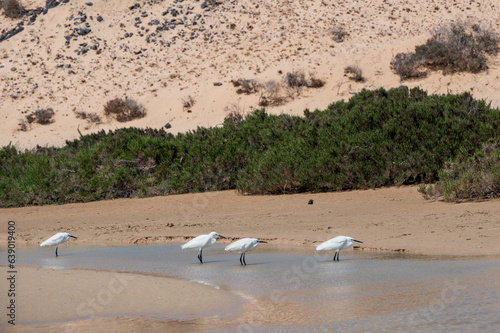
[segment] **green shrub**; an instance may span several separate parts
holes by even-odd
[[[478,150],[470,157],[459,155],[451,162],[447,162],[445,166],[439,173],[439,180],[435,186],[431,185],[422,185],[418,190],[427,198],[437,198],[442,196],[445,201],[452,202],[456,202],[472,200],[477,200],[500,197],[500,141],[488,143]]]
[[[9,207],[39,204],[79,202],[126,197],[141,197],[182,193],[234,189],[250,194],[266,194],[350,190],[409,184],[435,184],[448,178],[449,170],[468,169],[487,175],[465,157],[471,156],[487,142],[500,142],[500,111],[491,108],[483,101],[474,100],[470,94],[429,95],[421,89],[401,87],[388,90],[361,91],[349,100],[331,104],[326,110],[304,111],[304,117],[285,115],[269,115],[263,110],[256,110],[244,117],[239,113],[229,114],[219,128],[202,128],[174,135],[163,130],[128,128],[108,132],[102,131],[67,142],[63,148],[38,148],[22,152],[9,145],[0,149],[0,207]],[[482,182],[496,185],[496,190],[483,191],[486,198],[498,192],[498,158],[498,149],[492,153],[482,152],[487,161],[478,165],[491,165],[491,180]],[[470,192],[470,197],[478,197],[478,184],[456,192]],[[437,184],[433,191],[447,193],[446,187]],[[460,157],[461,164],[451,167],[449,162]]]

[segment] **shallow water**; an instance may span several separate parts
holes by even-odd
[[[393,332],[409,331],[430,332],[497,331],[500,325],[500,258],[472,259],[461,257],[438,257],[383,253],[369,253],[352,250],[342,251],[339,263],[332,261],[333,253],[319,255],[315,250],[275,248],[265,243],[246,255],[247,266],[240,266],[238,254],[225,253],[223,245],[216,245],[204,251],[204,265],[198,262],[196,250],[181,250],[179,244],[160,244],[154,245],[107,248],[87,248],[63,246],[59,249],[60,256],[56,259],[53,248],[21,250],[18,254],[18,265],[33,265],[56,269],[77,268],[101,269],[171,275],[233,292],[245,300],[247,304],[238,318],[221,323],[222,327],[213,332],[237,331],[242,332],[299,332],[303,331],[318,332],[372,332],[376,331]]]

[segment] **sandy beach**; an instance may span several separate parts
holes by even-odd
[[[254,237],[285,246],[303,246],[308,247],[339,235],[351,236],[363,241],[358,250],[373,251],[397,251],[417,254],[482,255],[500,253],[500,203],[498,199],[488,201],[456,204],[425,200],[417,190],[416,186],[335,193],[301,194],[274,196],[245,196],[232,191],[213,192],[159,197],[144,199],[123,199],[88,203],[5,209],[0,210],[3,219],[16,221],[18,246],[34,247],[57,232],[68,232],[79,237],[70,243],[74,246],[86,246],[91,245],[106,246],[165,243],[182,243],[198,235],[215,231],[228,238],[219,240],[220,243],[227,243],[243,237]],[[0,244],[6,247],[6,231],[3,230]],[[314,204],[307,204],[311,198]]]
[[[121,246],[170,243],[182,243],[200,234],[216,231],[228,238],[217,241],[223,244],[245,237],[257,237],[290,252],[300,248],[313,252],[313,245],[338,235],[348,235],[364,242],[347,251],[357,252],[390,251],[398,253],[438,255],[460,255],[472,258],[497,258],[500,251],[500,202],[496,200],[456,204],[425,200],[417,191],[417,186],[337,193],[302,194],[275,196],[245,196],[232,191],[180,195],[141,199],[124,199],[81,204],[3,209],[0,213],[4,221],[15,220],[17,248],[37,248],[42,241],[58,232],[69,232],[79,238],[62,245],[58,251],[64,254],[69,246],[75,251],[84,246]],[[154,315],[182,313],[192,316],[210,309],[222,315],[224,308],[241,300],[233,294],[173,277],[89,270],[54,270],[49,268],[20,266],[19,275],[20,296],[19,323],[38,322],[35,326],[21,326],[20,331],[71,329],[79,332],[95,327],[106,331],[139,330],[147,326],[149,331],[202,331],[225,324],[216,318],[200,315],[197,320],[170,322]],[[112,298],[113,306],[91,318],[74,312],[79,309],[90,315],[93,308],[85,303],[88,295],[96,295],[101,290],[118,289],[123,283],[129,286]],[[1,231],[1,248],[6,248],[7,231]],[[38,248],[52,258],[54,248]],[[249,312],[237,320],[244,321],[254,311],[250,306]],[[133,309],[140,309],[146,316],[138,315]],[[53,306],[44,306],[48,299],[52,300]],[[72,290],[70,295],[62,295],[65,290]],[[293,313],[298,309],[279,310]],[[314,204],[307,204],[311,198]]]

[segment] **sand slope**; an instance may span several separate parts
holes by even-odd
[[[198,126],[217,126],[230,111],[248,112],[258,107],[259,94],[237,94],[230,80],[248,79],[281,81],[286,73],[301,70],[325,81],[326,85],[319,89],[304,89],[300,95],[287,99],[284,105],[267,108],[268,112],[302,114],[305,108],[323,108],[335,101],[348,98],[362,89],[388,88],[400,86],[399,77],[390,70],[390,61],[396,53],[412,51],[429,37],[429,32],[442,24],[458,20],[473,21],[499,32],[500,7],[496,0],[474,2],[459,0],[453,2],[404,0],[359,0],[332,2],[320,0],[306,1],[266,0],[222,1],[220,5],[204,7],[203,2],[198,0],[141,2],[109,0],[97,1],[90,7],[85,0],[71,0],[40,15],[20,33],[0,43],[0,146],[12,143],[21,148],[29,148],[38,145],[63,145],[66,140],[79,137],[78,128],[82,134],[127,126],[161,128],[170,121],[172,133],[194,129]],[[423,79],[404,82],[410,86],[419,86],[431,93],[438,93],[470,91],[475,97],[489,101],[496,107],[500,106],[498,58],[492,58],[488,73],[444,75],[436,72]],[[103,107],[108,100],[126,96],[136,100],[147,107],[147,117],[126,123],[104,118]],[[48,125],[32,124],[24,131],[19,131],[19,125],[29,113],[46,108],[54,108],[54,123]],[[344,67],[356,64],[362,69],[366,82],[357,83],[344,76]],[[101,123],[91,123],[76,116],[78,112],[95,113],[101,117]],[[341,26],[347,34],[343,42],[333,41],[331,30]],[[0,31],[11,29],[20,21],[1,17]],[[46,5],[44,0],[21,1],[29,10]],[[191,96],[196,103],[185,109],[182,103]]]

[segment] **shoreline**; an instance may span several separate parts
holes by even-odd
[[[469,253],[439,252],[441,251],[432,252],[394,248],[372,247],[365,247],[358,245],[354,245],[346,251],[355,251],[361,253],[375,253],[401,255],[405,255],[414,258],[438,257],[444,260],[463,259],[465,260],[470,259],[488,259],[500,257],[500,252],[490,251],[492,252]],[[105,245],[101,245],[93,243],[85,244],[65,244],[61,245],[60,251],[64,251],[64,247],[69,247],[73,249],[84,248],[93,248],[97,249],[110,248],[118,248],[136,246],[142,246],[168,244],[176,244],[181,245],[198,235],[191,236],[168,236],[166,241],[159,241],[165,237],[159,237],[148,243],[135,244],[123,243],[116,243]],[[279,250],[287,249],[287,250],[300,252],[309,250],[313,253],[320,253],[315,250],[315,246],[322,242],[321,241],[301,240],[291,239],[261,238],[260,236],[259,240],[265,240],[267,243],[272,242],[272,247]],[[227,245],[235,241],[245,237],[226,237],[226,240],[217,238],[217,244]],[[25,250],[32,250],[40,248],[38,244],[24,244],[16,247]],[[52,249],[47,252],[53,254],[55,247],[48,247]],[[329,254],[332,251],[325,251]]]
[[[350,236],[363,241],[359,249],[366,251],[389,251],[416,254],[441,255],[491,255],[500,254],[500,245],[497,241],[500,237],[500,199],[456,204],[425,200],[417,191],[417,186],[343,192],[321,193],[308,193],[273,196],[245,196],[232,191],[211,192],[167,196],[142,199],[123,199],[73,204],[0,209],[0,214],[7,220],[13,220],[16,224],[16,247],[34,247],[57,232],[68,232],[79,238],[70,242],[72,246],[122,246],[138,244],[182,243],[198,235],[216,231],[229,239],[218,240],[222,245],[243,237],[255,237],[279,246],[309,246],[340,235]],[[0,246],[6,245],[7,229],[0,231]],[[314,200],[313,205],[307,205],[310,199]]]

